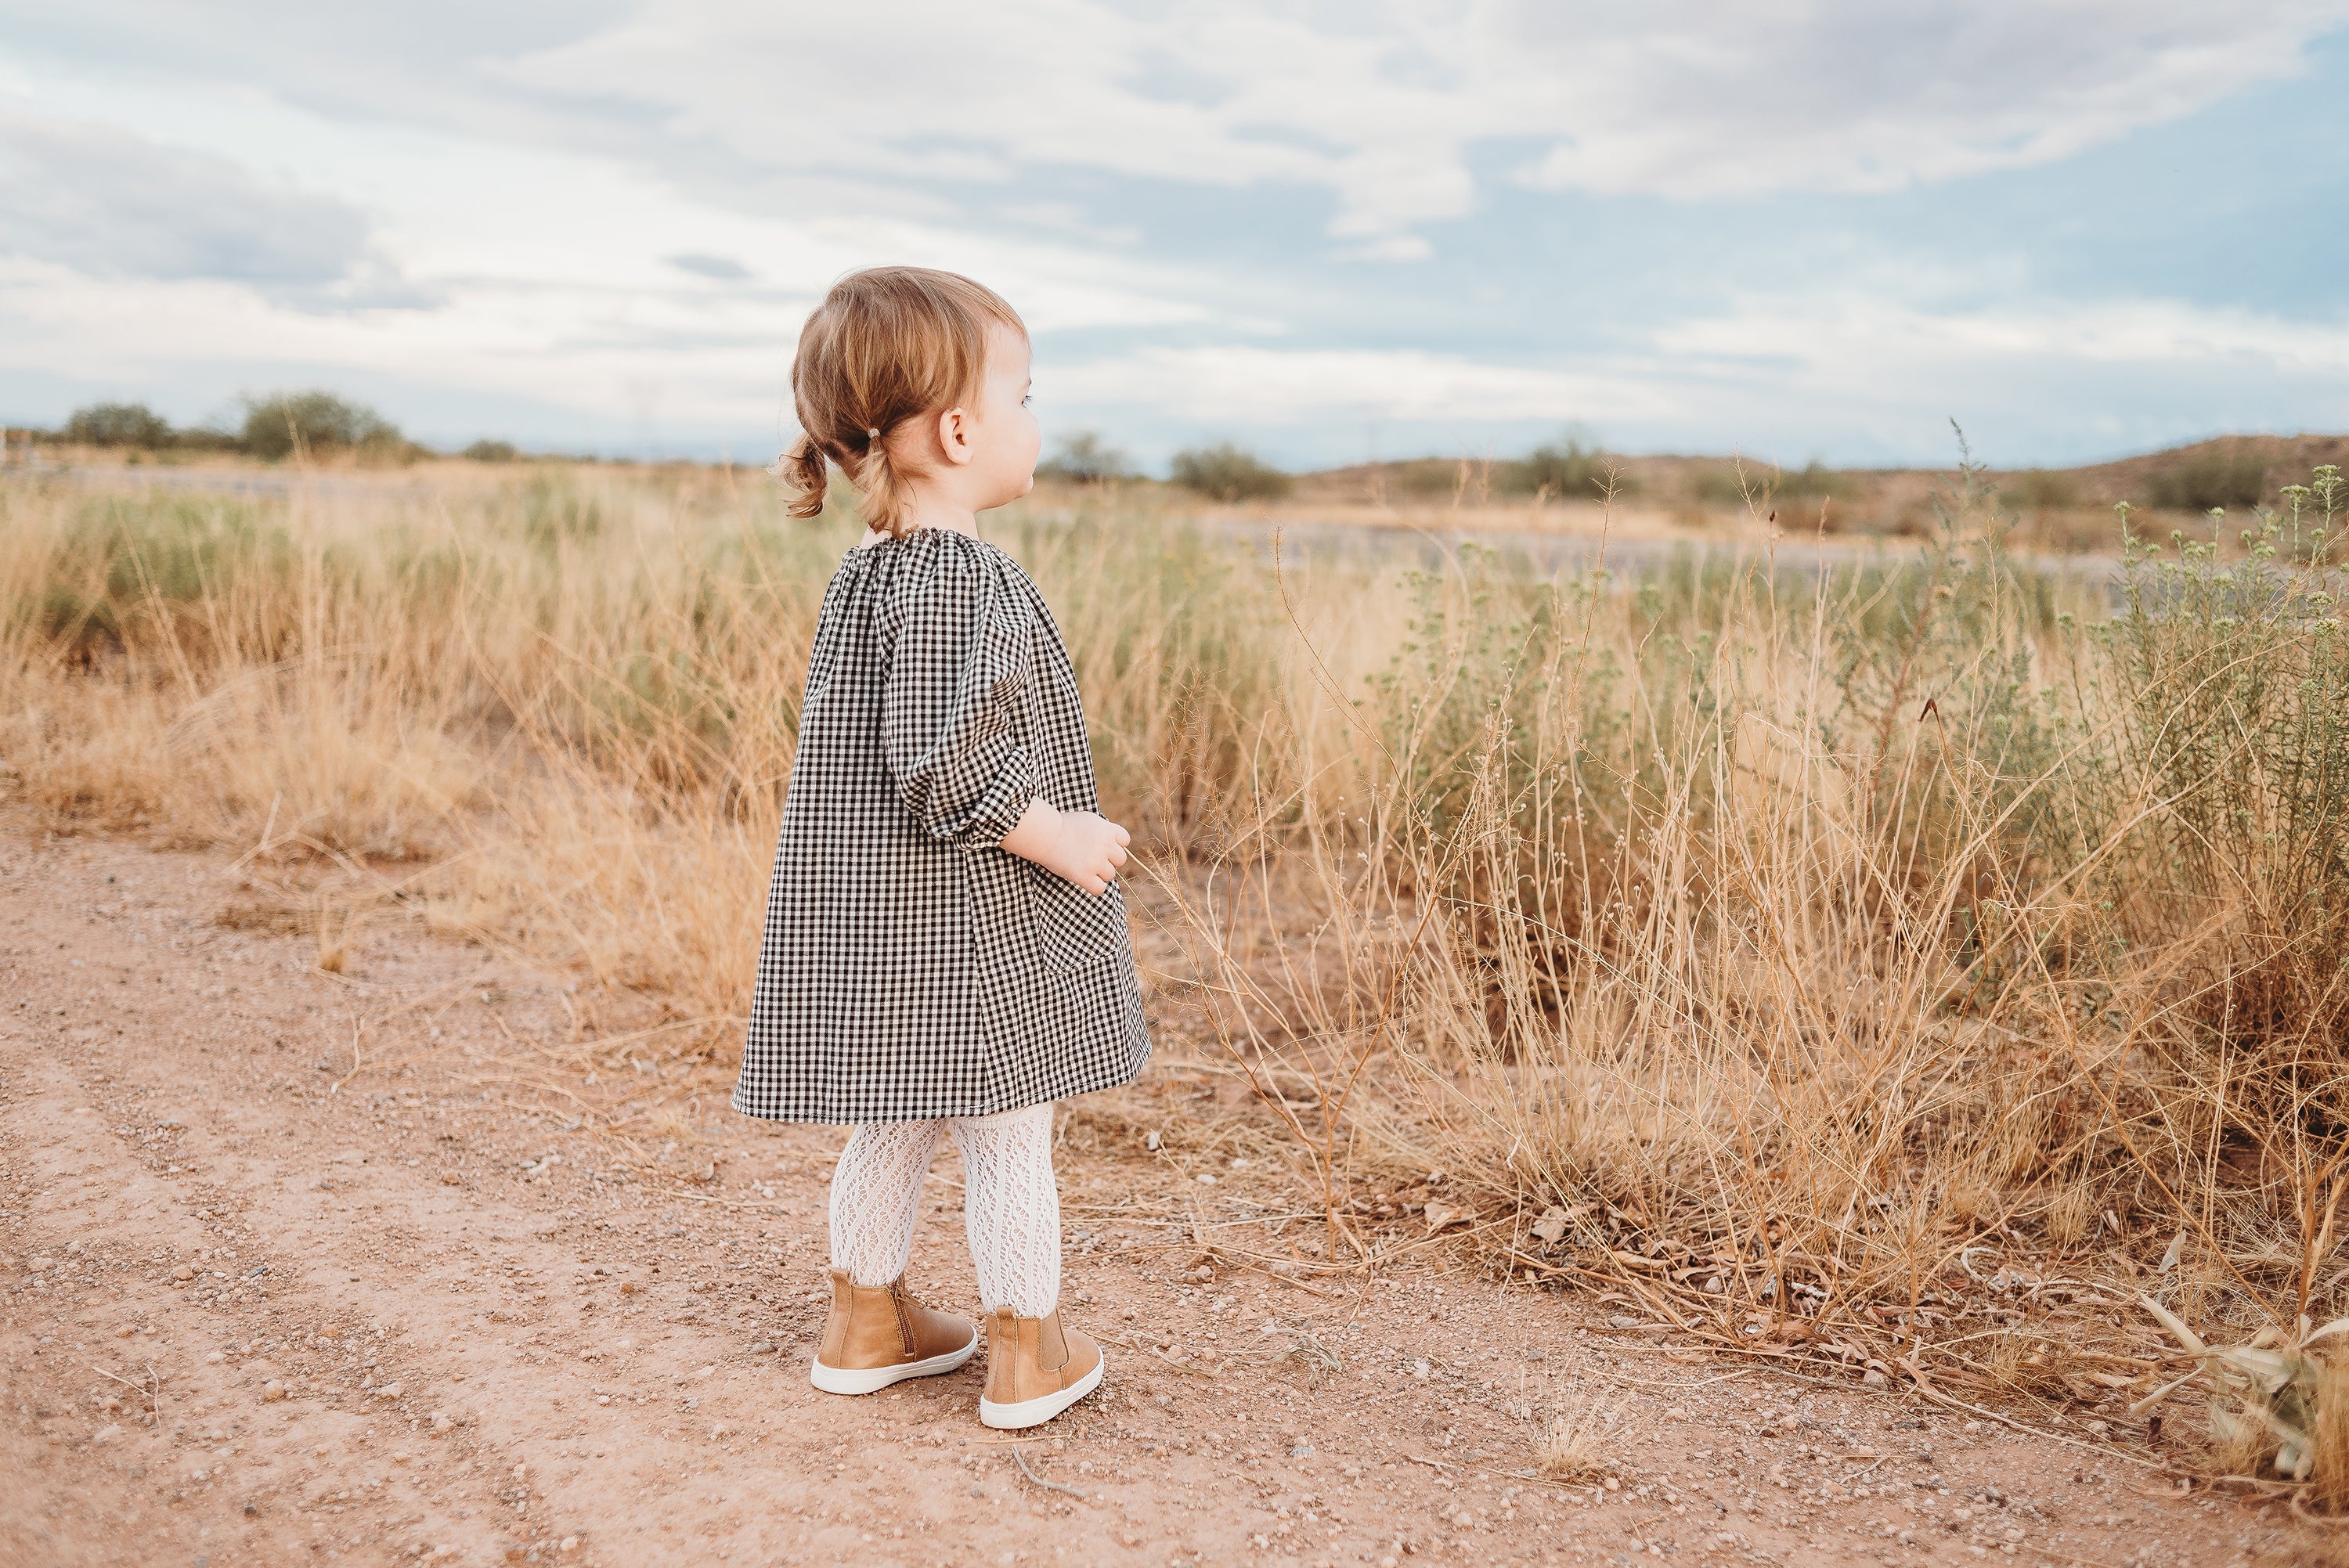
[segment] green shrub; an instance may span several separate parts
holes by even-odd
[[[474,441],[460,454],[467,459],[483,462],[512,462],[521,455],[512,443],[502,440],[485,438]]]
[[[1750,499],[1758,505],[1778,500],[1847,499],[1857,493],[1857,485],[1850,476],[1828,468],[1815,459],[1797,470],[1782,470],[1756,464],[1708,466],[1698,469],[1691,480],[1691,494],[1702,503],[1742,507]]]
[[[305,451],[366,450],[387,455],[403,455],[408,446],[398,429],[374,410],[326,391],[313,390],[245,398],[246,415],[243,428],[243,447],[252,455],[272,460],[285,459],[299,448]]]
[[[1214,500],[1226,503],[1247,500],[1274,500],[1288,494],[1294,483],[1290,476],[1234,444],[1227,442],[1210,448],[1188,449],[1174,456],[1171,477],[1176,484]]]
[[[1096,432],[1080,431],[1061,438],[1055,455],[1037,467],[1038,477],[1076,483],[1102,483],[1133,477],[1133,469],[1126,454],[1108,446]]]
[[[2249,509],[2256,506],[2266,493],[2267,462],[2263,457],[2251,450],[2227,451],[2212,449],[2192,454],[2167,469],[2154,473],[2147,481],[2147,495],[2152,506],[2165,510],[2203,512],[2215,509]]]
[[[2044,511],[2072,507],[2080,503],[2080,489],[2076,477],[2067,472],[2032,469],[2008,476],[1998,487],[2001,498],[2009,504],[2023,511]]]
[[[1828,468],[1815,458],[1799,469],[1779,474],[1774,488],[1775,494],[1784,500],[1848,499],[1857,492],[1857,484],[1849,475]]]
[[[294,566],[293,550],[275,507],[236,498],[155,492],[145,496],[91,498],[78,505],[55,543],[39,598],[5,606],[5,624],[32,626],[69,656],[79,660],[144,637],[166,636],[185,652],[208,634],[200,606],[233,589],[283,580]]]
[[[169,422],[141,403],[100,402],[76,410],[67,421],[61,434],[67,443],[94,447],[157,449],[172,445],[174,433]]]
[[[1545,495],[1570,500],[1593,500],[1609,493],[1629,494],[1636,488],[1618,472],[1615,459],[1577,438],[1569,437],[1537,448],[1524,459],[1504,465],[1497,478],[1498,488],[1516,493]]]
[[[1381,465],[1381,480],[1383,489],[1392,494],[1419,498],[1449,497],[1474,486],[1464,483],[1463,464],[1459,460],[1435,458],[1402,460]]]

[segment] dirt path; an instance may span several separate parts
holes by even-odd
[[[377,932],[327,975],[311,939],[274,934],[226,862],[102,842],[47,842],[0,837],[0,1563],[27,1566],[354,1563],[1495,1564],[1636,1561],[1638,1554],[1782,1563],[2307,1563],[2331,1548],[2274,1509],[2142,1495],[2158,1483],[2118,1457],[1972,1429],[1897,1394],[1870,1396],[1656,1348],[1574,1298],[1488,1284],[1435,1253],[1394,1276],[1303,1289],[1257,1274],[1191,1278],[1181,1214],[1242,1219],[1288,1201],[1266,1173],[1150,1154],[1139,1136],[1070,1137],[1068,1312],[1112,1343],[1106,1390],[1029,1442],[1007,1443],[977,1424],[978,1367],[862,1400],[817,1394],[804,1374],[822,1314],[824,1180],[836,1132],[750,1124],[723,1111],[725,1074],[707,1068],[588,1068],[628,1054],[609,1037],[649,1022],[517,965],[409,929]],[[975,1311],[950,1149],[936,1169],[913,1278],[945,1305]],[[1615,1409],[1605,1484],[1555,1484],[1529,1468],[1543,1421]],[[1162,1062],[1133,1102],[1175,1117],[1192,1078]]]

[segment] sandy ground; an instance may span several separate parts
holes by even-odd
[[[1197,1278],[1186,1213],[1275,1244],[1296,1231],[1294,1191],[1217,1155],[1151,1153],[1133,1118],[1071,1114],[1062,1167],[1070,1247],[1065,1310],[1110,1344],[1104,1392],[1016,1444],[978,1425],[980,1366],[860,1400],[812,1391],[805,1369],[821,1322],[824,1181],[836,1131],[749,1123],[724,1110],[724,1071],[633,1056],[626,1037],[657,1014],[409,927],[375,931],[329,975],[311,937],[273,934],[227,860],[16,834],[0,837],[0,1563],[25,1567],[340,1563],[1497,1564],[1642,1561],[2288,1564],[2329,1560],[2331,1542],[2282,1511],[2168,1488],[2118,1452],[2054,1445],[1942,1414],[1910,1396],[1812,1382],[1655,1345],[1579,1298],[1493,1282],[1432,1245],[1384,1274],[1299,1286],[1252,1272]],[[950,1146],[936,1166],[912,1277],[936,1302],[975,1312]],[[1531,1468],[1543,1424],[1614,1412],[1602,1479],[1562,1485]],[[1130,1104],[1171,1119],[1207,1086],[1162,1059]]]

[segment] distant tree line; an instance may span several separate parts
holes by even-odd
[[[1609,455],[1574,437],[1540,445],[1522,458],[1478,462],[1429,457],[1378,465],[1378,469],[1398,494],[1426,495],[1464,489],[1492,493],[1592,500],[1610,491],[1621,495],[1633,488]],[[1227,503],[1280,499],[1294,490],[1295,477],[1238,445],[1228,442],[1178,450],[1170,462],[1169,481],[1211,500]],[[1038,467],[1039,478],[1097,484],[1139,477],[1126,455],[1107,446],[1096,433],[1081,432],[1062,438],[1055,454]]]
[[[216,426],[177,427],[141,402],[98,402],[75,410],[57,431],[40,433],[53,441],[69,445],[160,453],[167,451],[233,453],[275,461],[296,454],[353,454],[376,460],[408,461],[431,454],[373,408],[321,388],[244,397],[243,420],[233,428]],[[467,447],[460,455],[481,461],[510,461],[521,455],[510,442],[484,439]]]

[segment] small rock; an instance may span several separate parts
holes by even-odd
[[[748,1348],[748,1353],[756,1356],[761,1356],[774,1353],[777,1347],[771,1342],[764,1340],[751,1342]]]
[[[207,1355],[204,1359],[209,1364],[217,1364],[226,1360],[225,1352],[215,1350]]]
[[[1886,1374],[1880,1370],[1869,1369],[1863,1374],[1862,1381],[1865,1386],[1871,1388],[1882,1388],[1889,1386],[1889,1380]]]
[[[372,1391],[373,1397],[387,1399],[398,1399],[403,1391],[401,1383],[395,1381],[382,1385]]]
[[[37,1255],[29,1260],[29,1268],[35,1272],[44,1272],[54,1266],[56,1260],[49,1255]]]
[[[1217,1184],[1217,1178],[1211,1174],[1202,1173],[1195,1178],[1197,1184],[1204,1186],[1214,1186]]]
[[[94,1433],[90,1440],[94,1444],[103,1444],[110,1442],[122,1435],[122,1429],[119,1425],[110,1423]]]
[[[183,1264],[175,1269],[171,1276],[173,1281],[186,1282],[194,1278],[196,1272],[191,1265]]]
[[[430,1434],[436,1438],[444,1436],[454,1429],[455,1423],[444,1413],[437,1413],[432,1417],[429,1428]]]
[[[714,1365],[706,1365],[691,1375],[696,1379],[706,1379],[713,1374],[717,1368]]]
[[[1617,1329],[1630,1329],[1642,1326],[1641,1320],[1619,1314],[1611,1315],[1609,1319],[1609,1326]]]
[[[575,1551],[580,1543],[578,1537],[574,1535],[563,1538],[559,1543],[558,1550],[566,1553]]]
[[[288,1390],[284,1382],[273,1379],[264,1385],[260,1396],[263,1402],[278,1402],[287,1398]]]
[[[1299,1459],[1312,1456],[1315,1450],[1310,1442],[1300,1440],[1292,1444],[1288,1451],[1289,1458]]]

